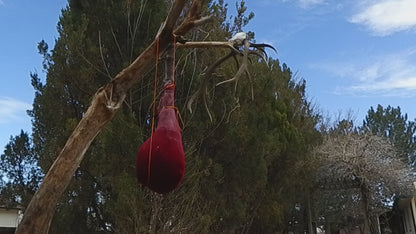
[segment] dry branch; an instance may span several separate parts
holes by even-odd
[[[177,47],[180,48],[231,48],[233,49],[234,44],[231,42],[208,41],[204,41],[202,42],[191,42],[181,43],[177,43]]]
[[[336,132],[326,135],[322,144],[315,149],[318,156],[318,167],[316,171],[316,179],[320,188],[328,190],[337,189],[349,190],[360,196],[360,206],[365,225],[365,233],[378,233],[369,229],[372,219],[387,211],[387,201],[396,196],[406,196],[411,195],[414,178],[411,168],[398,158],[395,148],[385,139],[379,136],[368,133],[358,133],[352,132],[338,133]],[[352,214],[359,214],[354,206],[345,206],[342,211]]]

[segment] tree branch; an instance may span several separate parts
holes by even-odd
[[[205,41],[201,42],[193,42],[177,43],[177,48],[228,48],[235,49],[232,42],[209,41]]]

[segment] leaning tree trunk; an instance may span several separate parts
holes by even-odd
[[[145,74],[153,68],[155,59],[159,57],[173,41],[173,35],[182,35],[194,27],[204,22],[204,18],[201,19],[199,15],[203,0],[194,0],[187,16],[183,23],[174,31],[174,27],[187,1],[185,0],[175,0],[161,29],[157,37],[139,56],[135,61],[122,71],[112,80],[106,85],[98,90],[95,94],[91,104],[86,113],[67,141],[65,145],[47,173],[40,187],[33,197],[25,212],[22,220],[15,233],[42,233],[47,233],[54,213],[57,202],[66,189],[82,160],[85,153],[93,140],[103,127],[106,124],[112,119],[124,100],[126,95],[133,85],[141,81]],[[156,54],[157,43],[159,47],[158,54]]]

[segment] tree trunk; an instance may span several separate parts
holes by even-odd
[[[311,234],[315,234],[316,228],[314,232],[314,230],[312,220],[312,209],[311,205],[310,192],[307,196],[307,215],[308,229],[308,233]]]
[[[16,231],[17,234],[28,233],[47,233],[54,213],[57,202],[66,189],[90,145],[93,140],[103,127],[106,124],[112,119],[124,100],[126,95],[133,85],[139,82],[144,76],[148,72],[153,68],[155,59],[166,50],[168,46],[173,40],[173,28],[185,5],[186,0],[175,0],[172,5],[162,29],[157,40],[147,47],[135,61],[117,75],[113,80],[103,87],[98,90],[94,96],[91,104],[86,113],[67,141],[64,147],[47,173],[40,187],[33,197],[25,212],[22,220]],[[175,35],[182,35],[200,23],[199,14],[200,8],[202,4],[203,0],[194,0],[188,15],[184,22],[174,31]],[[156,50],[160,53],[156,55]]]
[[[325,234],[331,234],[331,224],[328,222],[325,229]]]
[[[159,211],[161,210],[161,206],[163,198],[162,196],[156,193],[153,193],[149,196],[151,196],[152,206],[151,217],[149,223],[149,234],[154,234],[158,233],[158,232],[157,228],[158,224]]]
[[[372,234],[381,234],[380,223],[379,224],[379,219],[378,215],[371,215],[369,218],[370,230]]]
[[[369,189],[363,184],[360,189],[361,190],[362,200],[364,215],[364,234],[380,234],[381,232],[379,225],[378,218],[378,216],[374,215],[371,214],[370,207]]]

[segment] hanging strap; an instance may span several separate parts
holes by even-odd
[[[151,184],[150,183],[151,169],[153,141],[153,137],[155,129],[156,104],[157,91],[158,69],[158,64],[160,45],[160,39],[158,36],[156,39],[156,46],[155,63],[155,67],[154,86],[152,116],[151,127],[150,146],[148,158],[148,162],[147,185]],[[173,34],[174,39],[173,40],[173,72],[175,78],[176,61],[175,63],[176,57],[176,49],[177,35]],[[166,106],[166,108],[171,108],[175,109],[178,117],[177,118],[181,120],[182,126],[184,126],[183,121],[180,115],[178,108],[174,106]],[[175,87],[175,83],[173,82],[163,88],[165,89],[164,90],[168,89],[173,88]],[[179,128],[182,130],[182,127]]]
[[[147,185],[151,184],[150,183],[152,154],[153,138],[155,122],[156,108],[157,85],[158,73],[158,67],[159,49],[160,39],[161,38],[157,37],[156,41],[156,45],[155,64],[155,71],[154,84],[153,103],[152,117],[151,126],[150,146],[149,150],[148,161],[148,165],[147,170],[148,168],[147,179]]]

